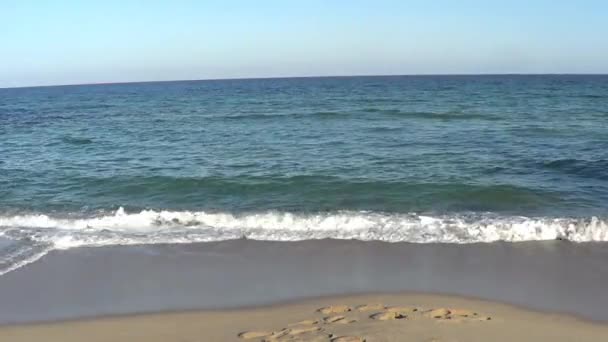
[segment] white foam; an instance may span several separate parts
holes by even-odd
[[[114,212],[90,217],[55,217],[44,214],[0,215],[0,235],[9,239],[32,242],[46,247],[24,259],[20,259],[6,269],[0,269],[0,275],[38,259],[52,249],[69,249],[74,247],[166,243],[187,243],[228,240],[244,237],[257,240],[290,241],[331,238],[340,239],[374,240],[392,242],[433,243],[470,243],[504,241],[514,242],[523,241],[564,239],[575,242],[608,241],[608,222],[597,217],[583,218],[536,218],[513,216],[500,216],[489,214],[468,214],[431,216],[427,215],[345,211],[309,214],[270,211],[266,212],[237,214],[196,211],[160,211],[146,210],[136,213],[128,213],[121,208]]]
[[[481,214],[430,216],[411,214],[400,214],[346,211],[310,214],[300,214],[274,211],[242,214],[218,213],[199,211],[160,211],[146,210],[136,213],[127,213],[121,208],[114,213],[85,218],[53,217],[43,214],[0,216],[1,229],[19,229],[24,234],[35,230],[38,234],[28,237],[34,240],[52,236],[56,247],[69,248],[79,246],[113,244],[113,238],[120,244],[134,242],[157,243],[180,241],[189,242],[188,237],[197,241],[221,240],[243,236],[265,240],[293,240],[333,238],[388,241],[393,242],[403,241],[419,243],[441,242],[460,243],[565,239],[577,242],[592,241],[608,241],[608,225],[606,221],[596,217],[584,219],[568,218],[535,218]]]
[[[48,253],[53,247],[45,247],[32,254],[25,258],[21,259],[10,260],[6,258],[8,260],[2,260],[1,264],[5,264],[7,267],[0,267],[0,275],[5,274],[22,267],[26,265],[34,262],[38,260]]]

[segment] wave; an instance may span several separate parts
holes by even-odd
[[[209,117],[210,119],[227,120],[238,120],[243,119],[254,120],[258,119],[267,120],[280,119],[305,118],[337,119],[350,117],[353,113],[345,111],[316,111],[312,112],[302,112],[280,113],[244,113],[233,115],[221,115]]]
[[[607,97],[606,95],[600,94],[580,94],[582,95],[574,96],[575,97],[583,98],[594,99],[603,99]]]
[[[10,240],[22,242],[24,250],[13,251],[0,262],[0,275],[36,260],[51,250],[114,245],[173,243],[190,243],[229,240],[242,238],[273,241],[291,241],[321,239],[353,239],[365,241],[406,242],[417,243],[486,243],[500,241],[512,242],[561,239],[575,242],[608,241],[608,220],[599,217],[579,218],[564,218],[505,216],[487,213],[475,213],[440,215],[403,214],[360,211],[342,211],[319,213],[299,213],[270,211],[254,213],[241,213],[193,211],[164,211],[146,210],[130,213],[121,208],[113,212],[91,217],[57,217],[39,213],[0,216],[0,236]]]
[[[602,180],[608,180],[608,160],[603,159],[588,161],[590,160],[572,159],[559,159],[543,163],[542,167],[567,174],[588,178],[592,178]]]
[[[116,204],[124,204],[126,198],[131,203],[129,209],[166,208],[192,209],[199,208],[226,209],[243,211],[260,210],[282,210],[287,211],[302,210],[310,212],[339,209],[388,211],[392,212],[423,211],[477,211],[529,213],[539,208],[556,207],[561,208],[566,205],[562,194],[544,189],[504,184],[432,183],[421,182],[417,183],[387,179],[343,178],[332,176],[310,175],[296,175],[288,177],[270,175],[262,176],[213,176],[201,177],[143,176],[116,175],[112,177],[67,177],[60,182],[44,186],[57,193],[69,191],[74,195],[70,200],[79,203],[95,203],[93,209],[114,208]],[[27,206],[30,202],[46,203],[49,199],[28,194],[18,202],[14,199],[6,207],[18,207],[39,210],[43,208]],[[19,169],[6,170],[8,177],[22,177],[23,173]],[[55,208],[59,210],[77,209],[55,198],[54,204],[67,206]],[[44,174],[27,174],[28,179],[44,178]],[[395,161],[395,167],[401,167],[401,161]]]
[[[224,120],[237,120],[246,119],[250,120],[297,119],[315,118],[322,119],[343,119],[363,114],[365,118],[373,118],[384,117],[410,119],[435,120],[443,121],[464,120],[488,120],[492,121],[503,120],[500,116],[489,114],[460,112],[456,111],[452,112],[432,112],[410,111],[398,109],[380,108],[366,108],[354,110],[322,111],[299,112],[281,113],[243,113],[232,115],[220,115],[207,117],[211,119]]]
[[[93,143],[93,140],[86,138],[76,137],[66,136],[61,139],[61,141],[68,144],[77,145],[84,145]]]
[[[25,244],[21,241],[16,243],[12,247],[7,250],[0,249],[0,275],[10,272],[36,261],[41,258],[53,249],[52,244],[44,243],[33,243],[30,241],[25,241]]]
[[[411,111],[395,109],[367,108],[362,111],[370,113],[377,113],[378,115],[382,115],[401,118],[406,118],[444,121],[463,120],[488,120],[493,121],[504,120],[501,117],[489,114],[474,113],[460,112],[456,111],[450,112],[433,112]]]

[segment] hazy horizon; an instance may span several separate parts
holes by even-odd
[[[593,0],[583,1],[575,4],[540,0],[531,4],[522,0],[508,2],[469,0],[456,4],[446,1],[427,3],[416,1],[383,1],[334,2],[312,1],[301,4],[287,4],[277,1],[265,1],[255,4],[240,0],[230,2],[162,1],[130,1],[87,3],[28,1],[9,1],[0,3],[0,34],[3,44],[0,60],[0,88],[57,85],[217,79],[399,75],[532,74],[608,74],[608,47],[604,42],[608,27],[603,15],[608,9],[608,4]]]
[[[312,78],[310,79],[321,78],[372,78],[376,77],[380,78],[389,77],[478,77],[505,76],[600,76],[608,76],[608,73],[481,73],[475,74],[471,73],[467,74],[462,73],[440,74],[427,73],[425,74],[378,74],[356,75],[321,75],[299,76],[274,76],[252,77],[238,77],[216,78],[186,79],[150,80],[141,81],[137,80],[129,81],[107,82],[75,83],[58,84],[36,85],[29,85],[2,87],[0,89],[30,88],[45,87],[55,87],[107,85],[111,85],[147,83],[156,83],[189,82],[222,81],[241,80],[245,81],[250,80],[260,80]]]

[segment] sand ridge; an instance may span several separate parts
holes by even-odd
[[[405,293],[338,296],[329,296],[264,307],[208,311],[194,311],[93,318],[84,320],[8,326],[0,326],[0,341],[21,342],[43,341],[54,342],[202,342],[290,342],[301,341],[324,342],[399,342],[404,341],[427,342],[509,342],[516,341],[587,342],[608,341],[608,324],[582,320],[575,317],[548,312],[536,312],[499,303],[453,296]]]
[[[297,341],[358,342],[370,342],[375,340],[373,336],[368,336],[364,334],[354,334],[346,335],[342,334],[335,328],[337,324],[351,324],[349,331],[355,332],[367,330],[356,326],[357,324],[366,325],[373,321],[379,322],[396,320],[411,321],[422,319],[440,322],[447,321],[458,323],[469,322],[487,322],[492,320],[491,316],[484,315],[472,310],[442,307],[425,309],[417,306],[389,306],[378,303],[367,303],[354,306],[344,305],[332,305],[319,308],[313,314],[320,317],[315,317],[294,323],[290,323],[285,327],[273,331],[259,330],[243,331],[238,334],[239,339],[266,342]]]

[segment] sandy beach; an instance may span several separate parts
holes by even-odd
[[[566,316],[529,311],[502,304],[456,297],[416,294],[397,294],[391,295],[333,296],[268,307],[222,311],[199,311],[112,317],[96,319],[32,325],[7,326],[0,328],[0,341],[145,341],[149,342],[172,341],[333,341],[338,342],[371,341],[603,341],[608,335],[608,325],[593,323]]]

